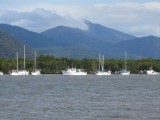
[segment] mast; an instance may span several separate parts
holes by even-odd
[[[103,72],[104,70],[104,54],[102,57],[101,64],[101,68]]]
[[[17,58],[17,73],[18,71],[18,52],[16,52]]]
[[[24,70],[25,68],[25,44],[24,46]]]
[[[125,52],[125,70],[127,70],[127,52]]]
[[[35,58],[34,62],[35,66],[34,64],[35,67],[35,71],[36,69],[36,50],[35,53]]]
[[[100,67],[101,59],[101,54],[99,52],[99,66],[98,71],[100,71]]]

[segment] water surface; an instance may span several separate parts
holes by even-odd
[[[88,76],[74,76],[52,75],[30,76],[13,76],[5,75],[0,77],[0,119],[3,120],[160,120],[160,76],[135,75],[125,76],[118,75],[104,76],[86,75]]]

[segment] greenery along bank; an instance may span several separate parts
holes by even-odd
[[[78,59],[60,58],[55,58],[54,56],[44,55],[40,55],[37,59],[37,68],[40,69],[42,74],[61,74],[61,71],[69,66],[70,67],[82,68],[86,70],[88,74],[91,74],[98,69],[98,60],[96,59]],[[160,60],[154,59],[148,59],[134,60],[130,59],[128,60],[127,61],[127,66],[129,70],[130,70],[132,74],[136,74],[140,72],[142,70],[147,70],[152,67],[155,71],[160,72]],[[124,68],[124,60],[122,59],[107,59],[106,58],[104,67],[107,71],[109,68],[112,72],[113,73],[120,70]],[[7,59],[1,58],[0,61],[0,71],[5,72],[3,73],[8,74],[10,70],[16,69],[16,63],[17,63],[16,59]],[[26,69],[30,71],[32,71],[34,67],[34,60],[32,59],[26,59]],[[20,59],[19,60],[19,69],[23,69],[23,58],[22,58]]]

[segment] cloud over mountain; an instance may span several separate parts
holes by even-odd
[[[40,3],[42,2],[24,5],[21,4],[21,5],[17,7],[16,5],[11,7],[12,9],[8,9],[10,8],[10,6],[9,6],[4,9],[4,5],[0,10],[0,22],[2,23],[6,23],[14,25],[16,25],[27,28],[27,29],[39,32],[61,25],[73,27],[77,27],[83,29],[88,29],[83,21],[83,19],[87,19],[96,23],[99,23],[105,26],[112,28],[135,35],[140,36],[149,35],[153,35],[160,36],[160,24],[159,22],[160,18],[159,13],[160,15],[160,2],[135,2],[131,1],[133,2],[127,2],[105,3],[99,3],[101,2],[95,4],[85,5],[80,4],[80,5],[75,4],[75,5],[72,4],[68,5],[64,4]]]
[[[77,27],[83,29],[87,29],[87,26],[80,20],[75,19],[72,17],[66,14],[67,15],[60,15],[55,12],[43,9],[44,8],[37,8],[32,11],[22,12],[12,11],[8,11],[0,17],[0,22],[3,23],[8,23],[8,24],[20,26],[28,29],[33,31],[40,32],[41,32],[49,28],[52,28],[61,25],[73,27]]]

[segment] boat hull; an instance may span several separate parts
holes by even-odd
[[[29,75],[29,72],[25,70],[20,70],[22,71],[13,71],[9,74],[14,76],[25,75]]]
[[[147,72],[146,70],[146,75],[159,75],[159,73],[152,70],[148,70]]]
[[[0,72],[0,75],[3,75],[3,72]]]
[[[122,70],[120,73],[120,75],[130,75],[130,71]]]
[[[87,72],[85,72],[81,69],[71,68],[67,68],[66,70],[62,70],[62,74],[65,75],[87,75]]]
[[[35,76],[40,75],[41,75],[40,71],[38,70],[36,71],[31,72],[31,75]]]
[[[62,74],[65,75],[87,75],[87,73],[85,72],[72,72],[62,71]]]
[[[95,74],[99,76],[106,75],[111,75],[111,72],[109,71],[107,72],[96,72]]]

